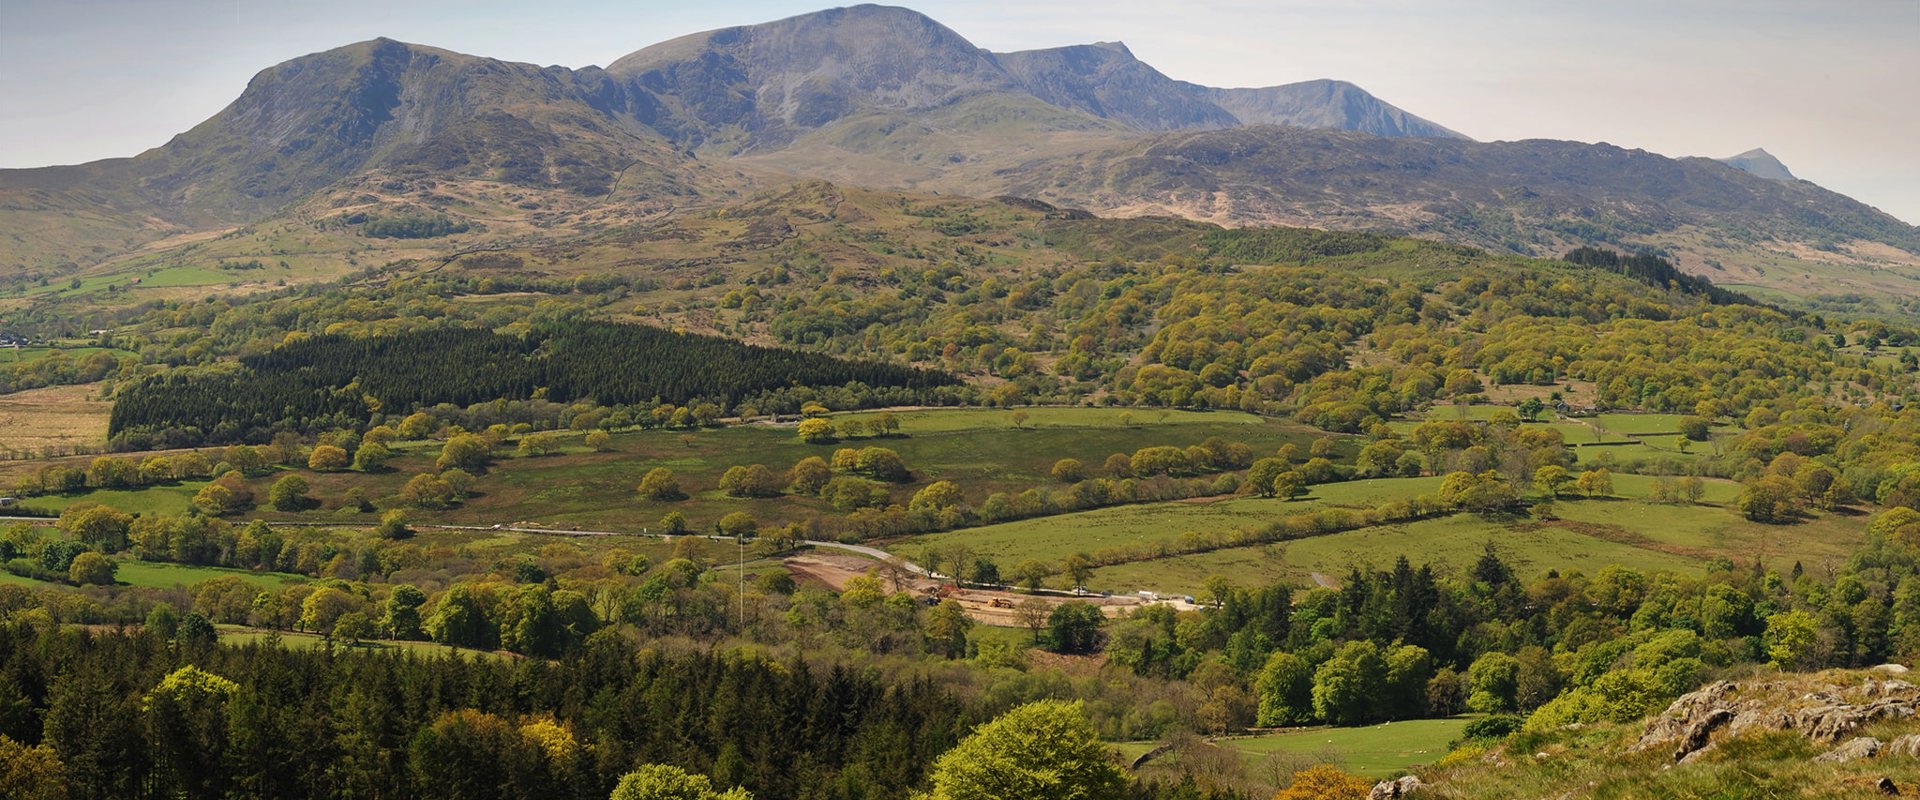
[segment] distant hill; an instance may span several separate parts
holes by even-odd
[[[1731,157],[1716,160],[1747,172],[1755,176],[1771,180],[1792,181],[1796,179],[1782,162],[1762,148],[1756,148]]]
[[[1000,173],[1000,182],[983,189],[1109,213],[1177,215],[1223,222],[1292,224],[1419,234],[1531,255],[1553,255],[1583,243],[1679,250],[1683,233],[1713,231],[1714,248],[1785,247],[1814,242],[1838,249],[1850,242],[1888,245],[1908,255],[1920,254],[1920,230],[1869,206],[1806,182],[1767,179],[1705,158],[1672,159],[1639,150],[1552,140],[1486,143],[1444,138],[1388,138],[1352,132],[1279,127],[1246,127],[1225,130],[1171,133],[1082,154],[1033,162]]]

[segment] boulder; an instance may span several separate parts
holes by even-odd
[[[1382,781],[1375,785],[1369,795],[1369,800],[1390,800],[1407,796],[1424,785],[1417,776],[1407,775],[1396,780]]]
[[[1813,761],[1821,763],[1841,763],[1872,758],[1881,750],[1881,741],[1872,737],[1856,737],[1828,752],[1815,757]]]
[[[1881,752],[1884,756],[1920,757],[1920,734],[1905,734],[1885,744]]]

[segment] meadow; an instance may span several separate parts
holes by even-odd
[[[96,399],[103,385],[92,383],[42,388],[0,395],[0,452],[41,453],[47,448],[99,447],[106,445],[111,401]],[[0,364],[8,363],[6,351],[0,349]]]
[[[1159,445],[1194,446],[1214,436],[1246,444],[1261,456],[1290,443],[1303,450],[1322,434],[1297,424],[1233,412],[1152,412],[1078,407],[1018,409],[1028,416],[1015,428],[1012,411],[952,409],[898,412],[899,435],[813,445],[800,441],[791,425],[751,424],[691,431],[633,430],[614,432],[606,452],[586,448],[579,432],[561,433],[559,453],[519,458],[510,444],[475,484],[477,494],[451,510],[415,512],[420,521],[456,524],[530,523],[539,526],[639,532],[656,528],[663,514],[677,510],[703,531],[728,512],[746,510],[763,524],[794,522],[835,511],[818,498],[787,495],[760,499],[731,498],[717,487],[727,468],[762,463],[779,475],[809,455],[829,459],[837,448],[883,447],[897,451],[913,474],[910,482],[889,487],[892,501],[905,505],[919,488],[940,479],[958,482],[970,503],[978,504],[993,492],[1017,492],[1053,483],[1050,471],[1058,458],[1078,458],[1094,471],[1110,454]],[[279,470],[248,482],[262,504],[272,483],[290,472],[306,479],[321,507],[302,513],[275,512],[264,506],[251,513],[271,520],[333,521],[368,525],[377,515],[341,510],[341,498],[356,485],[377,502],[392,498],[414,474],[432,471],[440,441],[399,442],[385,473],[316,473],[303,468]],[[203,482],[185,482],[133,491],[100,490],[32,499],[26,507],[50,514],[83,499],[147,513],[183,513]],[[634,486],[656,466],[672,470],[689,499],[669,502],[639,499]],[[836,423],[864,415],[834,415]]]

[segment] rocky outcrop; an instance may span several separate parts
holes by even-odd
[[[1369,795],[1369,800],[1391,800],[1409,796],[1424,786],[1421,780],[1417,776],[1408,775],[1395,780],[1382,781],[1374,786]]]
[[[1822,744],[1836,744],[1870,723],[1911,718],[1920,713],[1920,688],[1899,679],[1867,678],[1862,684],[1826,685],[1784,697],[1780,686],[1757,683],[1749,687],[1722,680],[1681,697],[1650,722],[1632,749],[1637,752],[1672,745],[1674,762],[1687,763],[1699,757],[1720,740],[1755,733],[1792,730]],[[1816,758],[1826,763],[1872,758],[1881,753],[1920,756],[1920,735],[1907,735],[1883,746],[1879,740],[1864,736],[1851,739]]]

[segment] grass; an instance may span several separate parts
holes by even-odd
[[[265,589],[277,589],[287,585],[307,581],[306,577],[287,573],[261,572],[229,568],[127,560],[118,562],[116,580],[120,583],[147,588],[170,588],[176,586],[189,586],[212,578],[238,576]]]
[[[1263,425],[1266,421],[1256,416],[1238,412],[1205,412],[1173,410],[1071,407],[1026,407],[1011,409],[950,409],[891,412],[900,425],[900,432],[907,435],[985,430],[997,428],[1125,428],[1145,431],[1167,426],[1194,425]],[[836,423],[852,420],[870,421],[880,418],[880,413],[854,413],[833,416]],[[1024,414],[1025,418],[1016,426],[1013,419],[1014,414]]]
[[[0,451],[41,453],[48,447],[101,446],[106,444],[111,401],[92,399],[101,390],[101,384],[93,383],[34,389],[0,396]],[[0,351],[0,364],[9,363],[4,351]]]
[[[1433,762],[1446,753],[1448,744],[1458,738],[1470,720],[1464,716],[1440,719],[1409,720],[1362,727],[1301,729],[1244,738],[1216,740],[1215,745],[1234,750],[1249,758],[1259,758],[1275,753],[1306,755],[1330,754],[1337,765],[1351,772],[1371,777],[1384,778],[1414,766]]]
[[[222,643],[236,646],[277,641],[280,646],[294,650],[315,650],[329,646],[329,639],[318,634],[283,631],[270,631],[234,625],[218,625],[219,638]],[[340,650],[390,651],[407,652],[426,657],[437,657],[455,654],[496,660],[509,660],[514,656],[498,652],[453,647],[425,641],[399,641],[367,640],[356,646],[351,646],[340,640],[332,640],[331,646]]]
[[[191,506],[194,496],[208,481],[187,481],[175,484],[152,486],[139,489],[96,489],[70,494],[45,496],[23,501],[22,508],[50,514],[59,514],[70,505],[83,502],[100,503],[129,513],[178,515],[186,513]],[[257,493],[257,497],[265,498],[266,485],[262,484]]]
[[[1601,413],[1595,419],[1609,431],[1630,435],[1638,435],[1668,433],[1677,433],[1683,415],[1677,414],[1641,413]]]
[[[948,410],[901,412],[903,437],[846,440],[829,446],[801,443],[790,426],[748,425],[701,431],[623,431],[614,433],[608,452],[592,452],[575,436],[564,437],[561,454],[535,458],[501,457],[475,484],[476,495],[452,510],[415,513],[419,521],[464,524],[535,522],[548,526],[637,532],[654,527],[666,512],[681,511],[696,529],[706,529],[728,512],[746,510],[764,525],[793,522],[835,512],[817,498],[789,496],[753,500],[728,497],[716,487],[729,467],[763,463],[779,474],[807,456],[830,458],[837,448],[885,447],[898,451],[914,475],[911,483],[890,487],[891,501],[905,505],[918,488],[937,480],[954,480],[976,506],[994,492],[1016,492],[1051,483],[1050,470],[1057,459],[1072,456],[1096,470],[1108,455],[1156,445],[1190,446],[1214,436],[1245,443],[1260,455],[1290,443],[1303,449],[1322,434],[1299,425],[1235,413],[1174,412],[1162,423],[1157,412],[1133,412],[1145,420],[1122,426],[1119,409],[1033,408],[1022,429],[1012,428],[1006,411]],[[387,472],[371,475],[355,472],[320,474],[301,469],[278,471],[249,481],[257,501],[263,501],[272,482],[292,471],[307,479],[321,508],[296,515],[259,509],[249,513],[275,520],[319,520],[371,525],[376,515],[339,512],[342,496],[356,485],[377,501],[393,497],[413,474],[432,471],[440,442],[402,442]],[[202,483],[188,483],[130,492],[96,492],[31,500],[30,507],[55,514],[73,501],[90,500],[145,513],[183,513]],[[677,502],[643,501],[633,491],[642,476],[655,466],[672,469],[690,499]]]
[[[1206,502],[1173,502],[1121,506],[998,524],[902,539],[889,544],[886,549],[911,557],[931,548],[963,543],[981,555],[996,558],[1005,570],[1028,558],[1057,562],[1071,554],[1135,544],[1178,540],[1183,533],[1262,528],[1286,516],[1325,506],[1371,506],[1390,499],[1411,497],[1438,489],[1440,478],[1426,477],[1402,479],[1377,479],[1315,486],[1306,498],[1290,501],[1253,497],[1237,497]]]

